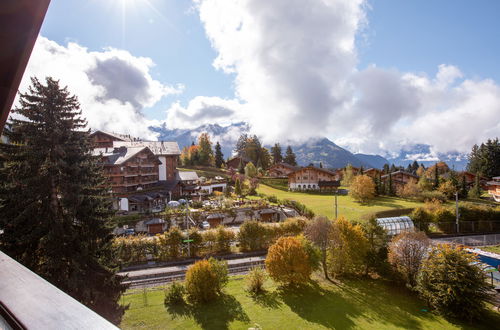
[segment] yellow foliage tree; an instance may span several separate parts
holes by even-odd
[[[421,192],[422,191],[419,186],[416,182],[415,180],[410,180],[410,181],[401,187],[398,187],[397,192],[397,196],[405,198],[413,198],[418,196]]]
[[[271,278],[277,282],[292,285],[304,283],[308,281],[312,271],[308,254],[303,244],[299,238],[295,237],[281,237],[269,248],[265,263],[266,263],[266,268]]]
[[[369,246],[368,241],[361,226],[358,224],[354,225],[343,217],[341,216],[334,222],[333,229],[331,232],[330,241],[327,253],[328,255],[327,267],[332,275],[353,274],[357,274],[363,272],[365,269],[365,257],[368,252]]]
[[[349,195],[354,199],[361,202],[365,202],[375,197],[375,184],[372,178],[366,175],[359,175],[355,176],[350,186]]]

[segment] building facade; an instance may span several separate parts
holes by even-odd
[[[289,176],[287,175],[299,169],[299,167],[290,165],[291,164],[284,163],[283,162],[275,164],[269,168],[268,172],[268,176],[278,178],[285,178]]]
[[[381,176],[382,181],[384,184],[388,184],[389,180],[393,181],[392,182],[393,189],[397,189],[402,187],[411,181],[417,182],[419,178],[417,175],[403,171],[395,171],[397,172],[392,172],[392,173]],[[392,179],[388,179],[390,175]]]
[[[486,185],[487,185],[488,194],[492,196],[496,202],[500,202],[500,176],[498,176],[492,178],[492,181],[488,181]]]
[[[305,167],[297,170],[293,172],[288,174],[288,186],[290,190],[319,190],[324,188],[322,187],[335,188],[339,186],[336,173],[325,169],[313,167]],[[329,182],[332,184],[327,184]]]

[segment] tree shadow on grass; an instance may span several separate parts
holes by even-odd
[[[328,328],[335,329],[333,328],[348,329],[356,326],[351,318],[361,313],[360,309],[355,305],[348,302],[337,292],[324,289],[315,282],[312,281],[306,285],[295,287],[282,287],[277,291],[282,301],[289,306],[292,311],[302,318],[310,322],[316,323]]]
[[[193,318],[199,325],[202,329],[229,329],[229,324],[233,321],[241,321],[247,323],[251,321],[243,309],[240,303],[232,296],[224,294],[217,299],[209,303],[203,304],[191,304],[167,305],[167,311],[174,317],[186,317]]]
[[[279,308],[282,304],[282,302],[277,298],[279,298],[279,294],[275,291],[271,292],[264,291],[257,294],[252,294],[251,296],[254,302],[259,305],[266,308],[273,309]]]
[[[367,279],[363,280],[357,279],[352,281],[346,280],[344,284],[340,285],[340,289],[348,296],[351,304],[356,304],[365,310],[374,313],[378,319],[390,324],[407,329],[421,329],[420,319],[426,319],[431,320],[437,318],[437,316],[429,312],[424,302],[417,298],[416,294],[405,288],[379,280]]]

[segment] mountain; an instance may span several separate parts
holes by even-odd
[[[376,168],[380,169],[383,168],[384,164],[388,164],[391,162],[385,158],[379,155],[373,155],[365,154],[357,153],[359,154],[354,154],[355,157],[359,159],[364,163],[370,165],[370,167]]]
[[[420,163],[427,167],[434,165],[436,162],[443,161],[447,163],[449,167],[459,171],[464,170],[468,162],[468,154],[456,152],[440,153],[433,152],[430,145],[422,144],[417,144],[409,146],[402,149],[397,157],[388,159],[389,163],[394,163],[395,165],[406,166],[416,160]]]
[[[458,153],[433,153],[429,145],[417,144],[406,147],[395,157],[388,159],[378,155],[354,154],[326,138],[310,139],[305,143],[297,145],[292,145],[298,164],[304,166],[312,163],[317,167],[321,162],[324,168],[337,168],[344,167],[349,163],[356,167],[362,166],[366,169],[371,167],[382,168],[385,163],[406,166],[416,160],[428,167],[439,161],[444,161],[457,170],[462,170],[467,165],[467,155]],[[245,121],[225,126],[221,126],[217,124],[206,124],[193,129],[170,129],[163,125],[149,128],[158,134],[159,140],[178,142],[180,148],[191,145],[192,142],[196,142],[199,135],[204,132],[208,133],[213,143],[219,142],[225,158],[230,158],[240,134],[250,133],[250,127]],[[282,142],[283,153],[285,152],[287,144]]]
[[[198,136],[204,132],[208,133],[213,143],[219,142],[225,159],[231,157],[235,145],[240,135],[249,132],[249,124],[242,122],[223,127],[217,124],[208,124],[200,126],[194,129],[168,129],[165,125],[154,127],[149,127],[150,130],[159,134],[158,139],[166,141],[176,141],[181,149],[186,146],[190,146],[193,142],[197,143]]]
[[[296,155],[297,163],[304,166],[312,163],[317,167],[321,162],[324,168],[340,168],[350,164],[355,167],[371,167],[370,164],[358,158],[350,152],[340,147],[325,137],[321,139],[313,139],[303,144],[292,146],[293,151]]]

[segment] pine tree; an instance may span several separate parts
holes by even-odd
[[[390,168],[390,172],[388,173],[392,173],[397,171],[398,170],[394,164],[392,164]]]
[[[296,158],[296,156],[293,151],[291,147],[292,146],[288,146],[286,150],[286,154],[284,160],[284,162],[290,165],[295,166],[297,165]]]
[[[4,232],[0,237],[0,249],[73,297],[115,323],[119,322],[124,310],[117,302],[125,289],[112,263],[111,230],[110,218],[112,214],[107,190],[101,168],[91,153],[91,144],[85,122],[82,118],[77,98],[69,93],[67,89],[59,87],[59,82],[47,77],[45,86],[34,77],[28,92],[20,95],[20,107],[13,110],[21,119],[13,119],[9,124],[10,128],[6,133],[12,144],[0,144],[0,155],[6,162],[0,170],[0,227]]]
[[[323,165],[321,161],[319,164],[319,168],[323,168]]]
[[[273,161],[273,164],[275,164],[279,163],[283,161],[282,151],[281,147],[279,143],[275,143],[275,144],[271,149],[271,153]]]
[[[238,167],[238,173],[243,174],[245,173],[245,166],[243,162],[243,160],[240,156],[240,161]]]
[[[215,148],[215,165],[217,168],[221,168],[224,162],[223,154],[221,150],[221,146],[220,146],[219,142],[217,142]]]
[[[237,178],[235,182],[235,194],[239,197],[241,197],[242,193],[242,188],[240,178]]]
[[[388,174],[390,171],[389,164],[384,164],[383,167],[383,172],[384,174]]]
[[[471,198],[480,198],[482,193],[481,186],[480,187],[479,177],[480,179],[479,173],[477,173],[475,178],[475,182],[473,187],[469,190],[468,195]]]
[[[434,176],[433,189],[437,189],[439,186],[439,170],[437,164],[436,165],[434,169]]]
[[[467,187],[466,178],[465,174],[463,174],[460,183],[460,189],[459,194],[461,198],[467,197],[468,192]]]
[[[389,196],[393,196],[394,194],[393,182],[392,178],[392,174],[390,173],[389,172],[388,178],[388,182],[386,187],[387,191],[387,195]]]

